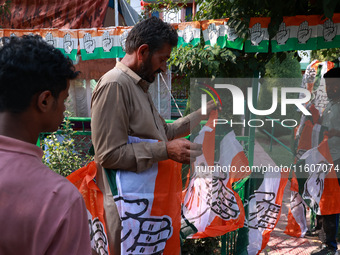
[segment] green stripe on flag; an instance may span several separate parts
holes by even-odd
[[[179,37],[178,39],[178,43],[177,45],[178,47],[182,45],[182,47],[184,47],[190,44],[190,45],[197,46],[200,42],[200,38],[196,38],[192,39],[189,43],[186,43],[183,38],[184,37]]]
[[[250,40],[247,40],[245,43],[245,52],[268,52],[269,45],[269,41],[268,40],[264,40],[257,45],[252,45]]]
[[[229,48],[240,50],[244,49],[243,48],[243,39],[239,38],[238,38],[236,39],[234,40],[236,41],[229,41],[227,38],[226,43],[226,47]]]
[[[100,48],[95,48],[93,53],[87,53],[85,49],[80,49],[80,53],[81,53],[82,60],[87,60],[98,59],[100,58],[99,49]]]
[[[72,50],[70,54],[65,53],[65,52],[64,48],[56,48],[59,50],[66,56],[70,58],[71,60],[76,61],[77,54],[77,50],[75,49]]]
[[[323,49],[334,48],[338,48],[340,44],[340,35],[336,35],[333,39],[332,41],[325,41],[324,37],[318,37],[317,40],[317,49]]]

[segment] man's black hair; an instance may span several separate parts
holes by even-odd
[[[19,37],[14,36],[9,38],[2,38],[3,45],[0,49],[0,112],[6,111],[14,113],[20,113],[26,110],[29,106],[34,95],[47,90],[51,91],[52,95],[57,99],[61,91],[66,89],[68,80],[76,78],[80,72],[75,71],[75,67],[70,59],[65,57],[59,50],[50,45],[37,35],[26,35]]]
[[[173,47],[177,45],[178,37],[176,30],[168,23],[163,22],[162,20],[156,17],[152,17],[138,23],[132,28],[127,37],[125,46],[126,53],[130,54],[137,50],[141,45],[145,44],[149,45],[150,51],[152,53],[162,48],[164,43],[168,43]]]
[[[324,74],[324,78],[326,79],[327,78],[340,78],[340,68],[334,68],[328,71],[328,72]]]

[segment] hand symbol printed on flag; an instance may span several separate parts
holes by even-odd
[[[251,43],[253,46],[257,46],[262,42],[264,35],[264,33],[261,28],[261,24],[260,23],[256,23],[250,30],[250,37]]]
[[[234,42],[238,37],[238,36],[234,28],[229,26],[226,26],[227,40],[230,41]]]
[[[102,39],[103,48],[104,52],[110,52],[111,49],[113,45],[113,41],[111,37],[110,39],[109,31],[105,31],[103,34]]]
[[[122,244],[122,254],[161,254],[165,247],[166,242],[172,235],[173,230],[171,218],[167,215],[161,216],[149,216],[149,218],[145,218],[145,216],[150,209],[149,206],[149,201],[146,199],[141,199],[129,200],[122,197],[116,197],[115,201],[119,209],[123,209],[122,217],[121,217],[123,229],[122,230],[121,240]]]
[[[323,34],[325,42],[328,42],[333,41],[334,37],[335,37],[337,32],[337,28],[334,24],[329,18],[328,20],[326,20],[323,26]]]
[[[217,28],[216,27],[215,23],[211,23],[208,27],[208,31],[210,32],[208,32],[210,43],[210,45],[213,46],[217,43],[217,40],[219,32]]]
[[[65,51],[66,54],[70,54],[72,52],[73,48],[73,43],[71,39],[71,35],[68,33],[64,35],[63,42],[63,47]]]
[[[57,40],[53,37],[52,33],[48,32],[50,33],[47,33],[45,39],[47,43],[55,47],[57,46]]]
[[[97,217],[93,219],[91,214],[87,209],[88,220],[89,224],[90,234],[91,246],[93,250],[95,250],[98,254],[103,255],[108,255],[108,242],[107,237],[105,233],[104,227],[102,223]]]
[[[312,30],[309,26],[307,21],[305,21],[301,23],[298,29],[298,35],[297,33],[298,38],[298,42],[301,44],[306,44],[309,39],[310,39],[312,32]]]
[[[83,36],[84,42],[84,47],[87,53],[90,54],[94,53],[94,50],[96,46],[94,39],[92,39],[92,37],[90,33],[85,33],[84,38]]]
[[[289,33],[290,31],[286,28],[286,24],[283,22],[282,22],[279,27],[279,31],[277,33],[277,43],[278,45],[282,45],[286,44],[287,41],[289,37]]]
[[[190,43],[194,38],[193,30],[192,26],[188,25],[190,26],[185,27],[184,31],[183,32],[183,39],[185,43]]]
[[[125,50],[125,46],[126,40],[128,36],[128,34],[130,30],[127,30],[125,31],[121,34],[120,43],[123,50],[124,52]]]

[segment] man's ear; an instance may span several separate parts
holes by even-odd
[[[137,56],[139,61],[141,61],[146,60],[150,52],[149,45],[145,44],[142,44],[137,50]]]
[[[37,96],[37,107],[41,112],[45,112],[49,111],[54,102],[54,97],[52,95],[51,91],[47,90],[42,92]]]

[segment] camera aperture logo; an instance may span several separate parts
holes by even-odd
[[[203,85],[207,88],[199,88],[205,93],[201,95],[201,111],[202,115],[207,115],[207,94],[211,97],[213,101],[217,104],[216,97],[222,106],[221,98],[215,89],[223,89],[228,93],[230,92],[232,96],[232,115],[245,115],[245,97],[243,91],[237,86],[230,84],[215,84],[214,87],[204,84]],[[294,105],[305,115],[312,115],[306,108],[304,104],[310,101],[311,97],[311,93],[307,89],[296,87],[281,87],[281,116],[287,116],[287,105]],[[283,127],[296,127],[298,124],[296,120],[292,119],[255,119],[244,120],[235,122],[233,119],[228,120],[226,119],[214,119],[213,123],[214,127],[217,125],[229,124],[232,128],[235,125],[239,125],[253,127],[260,127],[264,126],[265,122],[271,122],[272,127],[275,121],[279,121]],[[253,88],[249,87],[247,89],[247,97],[246,104],[250,113],[259,116],[268,116],[276,111],[278,104],[278,88],[272,88],[272,104],[270,108],[265,110],[259,110],[254,107],[253,96]],[[295,99],[287,98],[287,94],[298,93],[300,97]],[[213,93],[212,93],[206,89],[210,89]],[[304,97],[300,96],[304,95]]]

